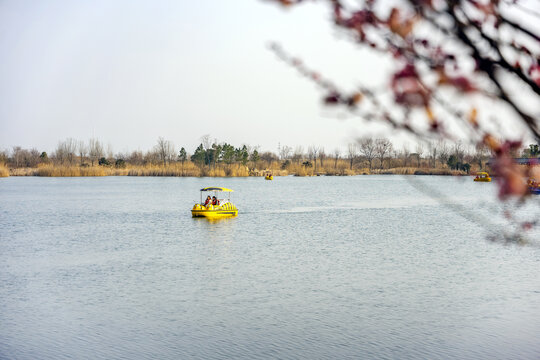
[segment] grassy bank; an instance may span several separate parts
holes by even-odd
[[[269,172],[276,176],[285,176],[289,175],[302,176],[344,176],[377,174],[382,175],[468,175],[462,171],[451,170],[447,168],[432,168],[400,167],[385,169],[356,168],[352,169],[345,166],[324,166],[316,168],[304,166],[300,164],[289,164],[285,167],[276,162],[263,169],[250,169],[246,166],[238,164],[219,164],[214,167],[204,166],[200,167],[190,162],[183,164],[134,166],[130,165],[122,168],[111,166],[87,166],[42,164],[35,168],[19,168],[9,169],[5,166],[0,166],[0,177],[13,176],[73,177],[118,176],[155,176],[178,177],[236,177],[263,176]]]
[[[467,175],[466,171],[455,170],[451,170],[447,168],[427,168],[405,167],[400,168],[382,169],[376,169],[371,171],[370,174],[393,175],[429,175],[458,176]]]
[[[54,164],[40,165],[35,168],[18,168],[10,169],[0,167],[0,174],[6,174],[2,176],[32,176],[55,177],[85,177],[108,176],[155,176],[178,177],[246,177],[251,175],[248,168],[237,164],[216,166],[215,168],[204,167],[200,168],[191,163],[182,165],[180,164],[174,164],[165,166],[161,165],[129,166],[118,168],[111,166],[84,166],[52,165]]]
[[[249,170],[247,167],[237,164],[226,165],[220,164],[213,167],[199,167],[190,162],[183,164],[173,164],[165,166],[161,165],[131,166],[127,167],[127,176],[151,176],[188,177],[245,177],[250,176]]]
[[[110,176],[127,175],[127,172],[123,171],[123,169],[112,169],[98,166],[92,167],[64,166],[43,165],[36,168],[24,168],[10,169],[10,176],[32,176],[55,177],[80,177],[103,176]]]

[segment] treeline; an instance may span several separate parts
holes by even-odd
[[[189,162],[201,166],[215,167],[220,164],[232,165],[237,163],[247,167],[249,161],[251,166],[266,165],[278,159],[276,155],[270,152],[259,153],[258,149],[245,145],[238,148],[226,143],[211,142],[203,136],[203,141],[191,154],[182,146],[178,152],[172,142],[160,137],[153,148],[145,152],[138,150],[127,153],[113,153],[112,148],[107,146],[97,139],[91,139],[86,142],[69,138],[59,142],[55,150],[51,154],[34,148],[26,149],[16,146],[9,150],[0,150],[0,164],[6,165],[10,168],[33,168],[41,165],[74,166],[90,167],[97,166],[105,166],[123,168],[130,165],[135,166],[161,165],[167,166]]]
[[[5,167],[9,168],[12,175],[75,176],[120,175],[185,176],[256,176],[271,172],[277,175],[295,174],[300,176],[319,175],[346,175],[380,173],[419,174],[466,174],[471,172],[484,170],[491,155],[486,147],[478,146],[472,148],[460,142],[450,144],[441,140],[417,144],[412,150],[407,145],[397,149],[388,138],[362,138],[348,145],[344,154],[338,149],[328,153],[323,146],[309,146],[306,150],[302,147],[279,146],[276,153],[267,151],[260,153],[258,147],[243,145],[236,147],[230,144],[213,140],[207,135],[201,138],[201,143],[190,153],[183,146],[179,149],[170,141],[160,137],[153,148],[145,152],[135,151],[128,153],[113,153],[111,146],[106,146],[98,139],[81,141],[70,138],[59,142],[56,148],[51,154],[35,149],[26,149],[16,146],[9,150],[0,151],[0,174],[7,173]],[[527,157],[538,156],[538,145],[532,144],[521,153],[514,155]]]

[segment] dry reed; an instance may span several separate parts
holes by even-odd
[[[467,175],[464,171],[451,170],[447,168],[427,168],[405,167],[398,167],[400,168],[380,169],[372,169],[371,172],[372,174],[387,175],[454,175],[452,176]]]
[[[368,168],[356,168],[350,169],[349,161],[339,160],[337,162],[328,160],[322,165],[318,164],[316,168],[313,163],[312,166],[306,166],[298,162],[288,164],[285,168],[289,173],[298,176],[314,176],[318,175],[341,176],[349,176],[354,175],[371,174]]]
[[[124,170],[127,171],[126,175],[131,176],[167,176],[171,177],[192,176],[200,176],[200,169],[192,163],[187,163],[183,166],[180,164],[176,164],[168,166],[147,165],[145,166],[134,166]]]
[[[186,162],[184,165],[180,164],[173,164],[166,166],[149,165],[143,166],[134,166],[129,168],[127,172],[127,176],[152,176],[203,177],[245,177],[250,176],[249,169],[245,166],[238,164],[218,164],[215,166],[204,166],[200,167],[190,162]]]
[[[226,164],[220,163],[213,166],[199,166],[189,161],[182,163],[174,163],[166,166],[160,165],[128,166],[123,168],[117,168],[110,166],[72,166],[48,164],[43,164],[35,168],[20,168],[8,169],[4,164],[0,164],[0,176],[34,176],[57,177],[82,177],[105,176],[154,176],[177,177],[233,177],[264,176],[269,173],[275,176],[286,176],[290,174],[297,176],[315,176],[319,175],[338,176],[365,175],[371,174],[408,175],[467,175],[462,171],[451,170],[447,168],[407,167],[397,167],[386,169],[369,169],[365,167],[356,167],[351,170],[349,161],[339,159],[338,161],[330,160],[324,161],[322,166],[319,162],[316,166],[306,166],[300,162],[289,162],[285,163],[276,161],[268,163],[260,162],[259,165],[267,165],[258,169],[252,168],[239,164]]]
[[[39,176],[48,177],[82,177],[105,176],[110,175],[110,169],[99,166],[89,167],[67,166],[58,166],[47,164],[49,165],[43,165],[38,167],[35,175]]]
[[[8,177],[10,176],[10,172],[8,168],[4,165],[6,164],[0,164],[0,177]]]
[[[10,175],[11,176],[36,176],[37,174],[37,169],[35,168],[11,168],[13,169],[9,169]]]

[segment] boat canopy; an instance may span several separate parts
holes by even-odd
[[[214,191],[229,192],[233,192],[234,190],[226,188],[220,187],[207,187],[200,190],[201,192],[208,191]]]
[[[477,175],[490,175],[488,173],[484,172],[478,172]]]

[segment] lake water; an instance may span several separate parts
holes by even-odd
[[[507,230],[494,184],[473,183],[472,178],[375,176],[299,178],[278,176],[273,182],[257,178],[165,178],[131,177],[82,178],[0,178],[0,359],[254,359],[259,358],[500,359],[540,359],[540,232],[528,233],[529,245],[504,244],[486,239]],[[237,218],[214,222],[191,218],[190,209],[199,196],[199,189],[210,185],[234,188],[233,201],[241,211]],[[539,209],[538,199],[520,211],[526,216]],[[438,200],[428,194],[434,189],[441,194]]]

